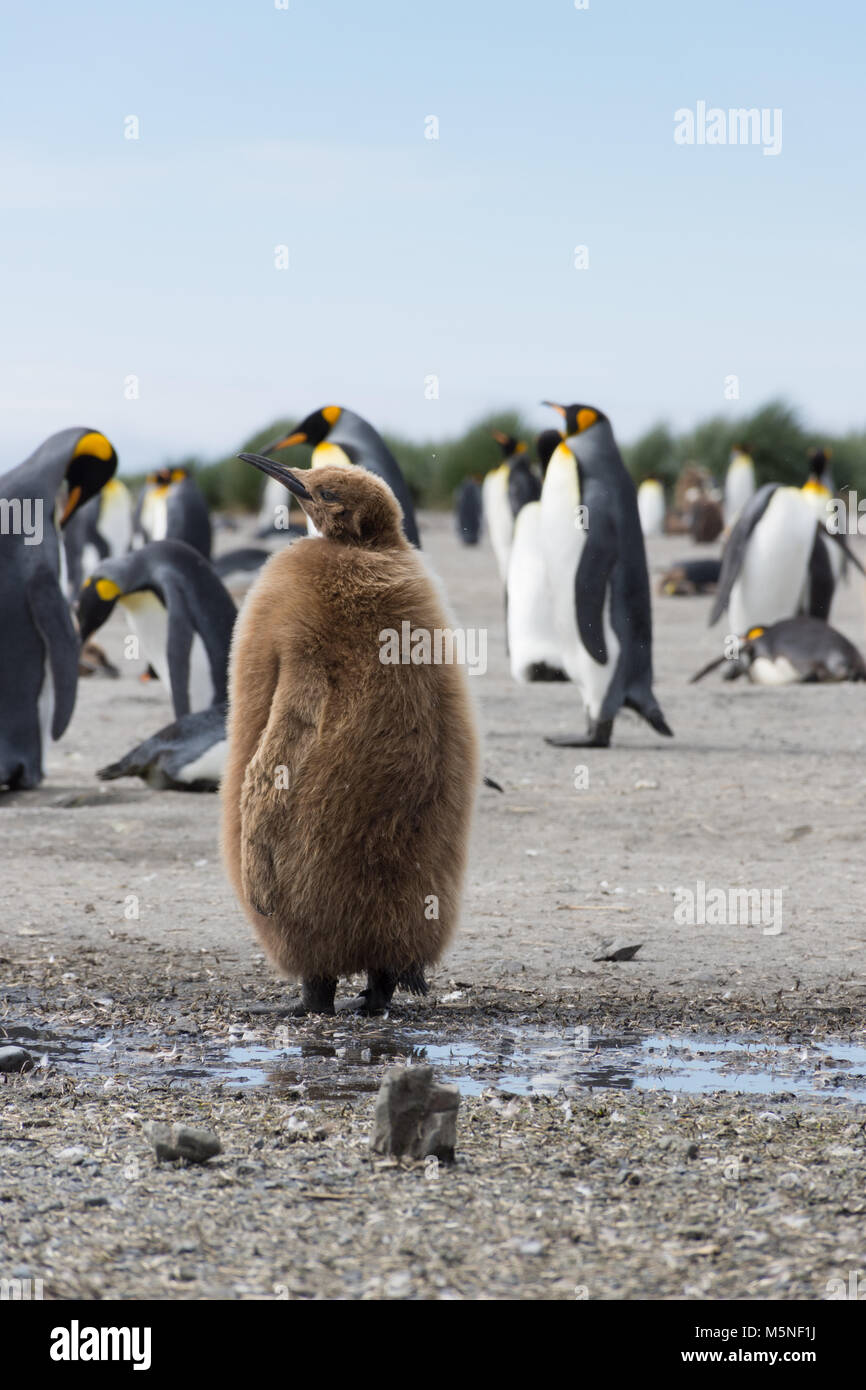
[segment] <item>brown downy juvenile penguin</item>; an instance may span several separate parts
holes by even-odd
[[[299,473],[260,455],[241,456],[286,485],[321,534],[296,541],[266,563],[237,622],[230,657],[227,765],[223,780],[223,852],[230,878],[269,956],[279,970],[302,981],[301,1001],[292,1011],[333,1013],[338,978],[366,971],[368,988],[341,1008],[370,1013],[387,1007],[396,986],[426,993],[424,967],[438,960],[456,927],[479,764],[478,743],[465,671],[453,663],[389,664],[396,644],[389,634],[413,635],[413,654],[425,652],[414,640],[423,631],[436,652],[435,634],[452,628],[424,564],[403,535],[401,510],[386,482],[362,468],[331,464]]]

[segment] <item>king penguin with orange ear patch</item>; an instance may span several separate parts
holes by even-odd
[[[265,452],[270,453],[304,443],[313,446],[312,464],[314,468],[336,464],[360,465],[384,480],[395,495],[402,510],[402,522],[405,535],[412,545],[421,548],[411,493],[401,468],[382,438],[369,422],[351,410],[337,406],[326,406],[308,415],[291,433],[268,446]]]
[[[548,737],[549,744],[568,747],[608,747],[615,717],[622,706],[635,710],[661,735],[672,735],[653,693],[651,599],[644,544],[634,484],[620,456],[609,420],[600,410],[582,405],[554,406],[565,419],[565,441],[554,450],[547,467],[541,500],[542,533],[562,668],[580,687],[588,717],[588,733]]]
[[[116,452],[106,437],[98,431],[76,426],[51,436],[26,460],[0,478],[4,523],[0,532],[0,787],[16,790],[34,789],[42,779],[48,738],[59,739],[70,721],[76,698],[80,645],[64,592],[66,586],[65,559],[60,531],[70,518],[113,477],[117,464]]]
[[[397,986],[426,993],[425,968],[439,959],[457,924],[479,763],[478,741],[465,671],[454,663],[417,660],[416,638],[452,627],[426,569],[402,532],[400,506],[386,483],[364,469],[335,464],[298,472],[260,455],[242,453],[241,458],[280,480],[299,502],[319,534],[298,540],[269,560],[249,595],[235,629],[230,660],[228,754],[223,784],[222,850],[233,886],[270,958],[281,972],[301,980],[301,998],[292,1013],[332,1013],[339,978],[366,971],[366,990],[340,1007],[368,1014],[386,1009]],[[408,632],[412,639],[412,654],[394,651]]]

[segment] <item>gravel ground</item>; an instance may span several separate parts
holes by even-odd
[[[812,1049],[823,1040],[864,1047],[865,931],[858,877],[865,742],[861,686],[765,690],[686,678],[719,650],[725,627],[706,629],[709,599],[656,600],[657,695],[677,737],[664,741],[629,715],[618,720],[612,750],[553,750],[540,736],[583,723],[570,686],[514,687],[505,666],[499,589],[489,549],[460,550],[445,517],[425,516],[424,541],[463,624],[489,630],[488,673],[472,678],[485,734],[485,768],[506,790],[480,792],[462,928],[425,1001],[399,999],[389,1019],[287,1022],[254,1010],[283,1004],[288,989],[272,977],[220,873],[216,797],[151,792],[134,782],[100,785],[92,774],[170,718],[165,691],[140,684],[120,655],[125,626],[114,617],[103,638],[124,679],[82,681],[72,728],[51,753],[42,789],[2,798],[5,915],[0,933],[0,1020],[9,1035],[47,1063],[0,1086],[0,1278],[42,1278],[45,1298],[487,1298],[822,1299],[866,1265],[866,1114],[855,1089],[810,1096],[592,1089],[573,1077],[555,1096],[510,1095],[481,1064],[461,1102],[455,1167],[374,1159],[367,1147],[375,1090],[387,1062],[409,1055],[416,1031],[450,1046],[493,1050],[504,1035],[585,1028],[602,1045],[621,1034],[742,1039]],[[755,925],[683,925],[674,919],[674,889],[698,885],[782,892],[779,934]],[[156,1118],[214,1128],[224,1151],[204,1167],[157,1165],[141,1125]],[[285,1027],[303,1055],[266,1084],[236,1083],[229,1048],[248,1033],[279,1048]],[[371,1055],[362,1080],[319,1085],[322,1044],[347,1044]],[[838,596],[835,624],[863,645],[863,588],[853,583]],[[650,546],[653,570],[690,550],[667,537]],[[642,948],[630,961],[597,961],[610,937]]]

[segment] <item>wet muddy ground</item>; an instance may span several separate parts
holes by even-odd
[[[387,1018],[287,1019],[288,988],[272,977],[222,878],[216,844],[217,798],[152,792],[133,781],[101,786],[92,774],[170,718],[165,693],[125,668],[122,680],[82,682],[76,714],[39,791],[0,801],[4,916],[0,932],[0,1033],[32,1052],[34,1070],[0,1080],[0,1278],[40,1279],[45,1298],[827,1298],[852,1289],[866,1298],[866,933],[860,872],[866,752],[861,687],[764,690],[685,682],[722,641],[705,627],[708,599],[656,601],[658,695],[678,737],[664,742],[632,720],[618,722],[613,750],[581,754],[546,747],[540,734],[581,722],[569,687],[513,688],[501,648],[500,599],[489,552],[458,551],[445,518],[428,518],[425,539],[463,622],[489,628],[489,672],[473,679],[486,735],[485,767],[506,789],[480,795],[462,928],[423,1001],[399,997]],[[401,1164],[372,1156],[368,1146],[375,1094],[387,1065],[423,1058],[461,1088],[457,1164]],[[674,889],[698,884],[783,891],[781,931],[755,924],[688,925],[674,919]],[[156,1163],[142,1125],[164,1119],[213,1128],[224,1151],[204,1167]],[[841,593],[835,620],[863,645],[863,594],[853,586]],[[654,566],[689,550],[668,538],[650,548]],[[603,961],[609,939],[641,948],[632,960]],[[113,618],[104,645],[119,659],[124,626]]]

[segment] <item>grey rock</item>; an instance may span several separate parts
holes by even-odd
[[[161,1122],[148,1122],[143,1128],[153,1148],[158,1161],[177,1161],[181,1159],[194,1163],[203,1163],[223,1151],[218,1137],[208,1130],[196,1129],[180,1124],[169,1125]]]
[[[9,1073],[28,1071],[34,1067],[34,1060],[31,1054],[25,1048],[14,1046],[2,1046],[0,1050],[0,1072]]]
[[[456,1086],[436,1083],[431,1065],[419,1065],[410,1067],[394,1067],[386,1071],[377,1097],[372,1145],[375,1152],[421,1159],[432,1155],[444,1163],[453,1163],[456,1145],[456,1125],[459,1102],[459,1092]]]

